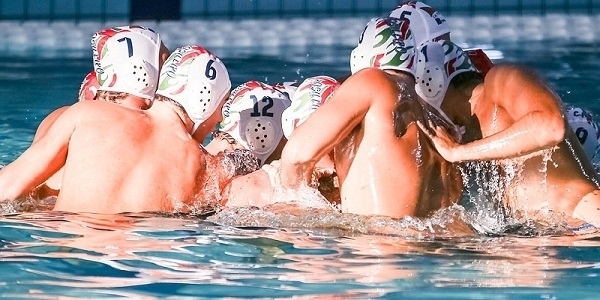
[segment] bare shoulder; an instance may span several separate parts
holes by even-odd
[[[385,71],[379,69],[373,68],[367,68],[363,69],[349,77],[342,83],[342,86],[350,86],[356,89],[359,89],[365,85],[370,86],[386,86],[393,82]]]
[[[64,113],[67,117],[78,122],[92,120],[99,123],[103,118],[106,122],[114,120],[123,120],[129,116],[147,115],[146,111],[128,108],[118,104],[110,103],[103,101],[81,101],[70,106]]]
[[[246,175],[235,177],[226,188],[223,196],[226,206],[248,206],[248,205],[261,207],[270,203],[272,192],[273,194],[273,188],[268,173],[263,168]]]
[[[525,86],[545,86],[540,75],[533,69],[529,67],[512,63],[502,63],[494,66],[486,76],[485,81],[486,90],[491,87],[497,87],[503,89],[506,87]],[[513,90],[512,88],[507,91]]]
[[[38,140],[41,136],[45,135],[48,130],[50,127],[63,112],[69,108],[69,106],[64,106],[59,108],[58,108],[46,116],[39,124],[37,129],[33,140],[34,142]]]
[[[397,95],[398,87],[396,83],[385,71],[374,68],[366,68],[352,75],[346,79],[334,94],[339,96],[336,98],[343,98],[347,105],[349,99],[371,99],[391,95]]]

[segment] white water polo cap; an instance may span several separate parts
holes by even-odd
[[[283,132],[281,124],[282,116],[283,111],[291,104],[290,100],[281,92],[266,84],[256,81],[249,81],[235,88],[228,100],[223,107],[223,119],[219,126],[219,131],[225,132],[229,134],[240,144],[245,148],[252,151],[257,157],[262,165],[278,146],[283,136]]]
[[[365,68],[374,67],[384,70],[388,69],[404,71],[414,75],[415,45],[409,25],[409,21],[392,18],[374,18],[369,21],[359,38],[357,47],[352,51],[350,59],[351,73],[353,74]]]
[[[272,87],[279,91],[288,96],[289,99],[292,99],[293,96],[298,87],[298,83],[295,81],[290,81],[292,82],[287,82],[277,83]]]
[[[408,2],[401,4],[389,14],[390,17],[401,19],[408,19],[410,23],[410,27],[415,40],[415,44],[419,45],[427,41],[435,41],[442,35],[450,33],[450,28],[444,16],[433,8],[420,1],[408,1]]]
[[[316,76],[308,78],[301,83],[298,87],[292,98],[291,106],[289,107],[283,112],[282,123],[283,132],[286,138],[289,138],[294,130],[304,122],[315,110],[328,101],[328,100],[340,84],[337,80],[328,76]]]
[[[94,34],[91,41],[92,45],[94,68],[99,84],[98,90],[124,92],[147,99],[153,100],[157,85],[159,74],[159,54],[161,46],[161,40],[159,34],[150,29],[139,26],[125,26],[105,29]]]
[[[227,69],[221,60],[216,56],[201,46],[193,45],[178,48],[173,52],[165,62],[161,70],[158,89],[156,93],[169,98],[181,104],[194,124],[194,131],[217,110],[231,88],[231,83]]]
[[[98,87],[99,89],[99,84],[96,77],[96,73],[94,71],[90,71],[85,77],[80,86],[78,97],[78,101],[90,100],[94,100],[97,93]]]
[[[441,105],[451,80],[457,75],[468,71],[477,72],[468,57],[463,50],[452,42],[442,40],[440,41],[429,41],[419,46],[418,50],[415,77],[416,84],[415,88],[418,95],[441,113],[445,117],[450,120],[441,109]]]
[[[599,145],[600,132],[597,123],[593,119],[593,117],[590,113],[583,109],[578,107],[569,107],[565,112],[567,120],[574,132],[590,160],[594,158],[597,149]]]

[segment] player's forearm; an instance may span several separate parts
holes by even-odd
[[[15,200],[21,198],[25,196],[31,191],[35,188],[35,185],[30,184],[30,182],[25,180],[19,174],[15,174],[14,170],[14,166],[8,165],[0,170],[0,201],[7,200]]]
[[[281,182],[279,183],[285,188],[297,188],[303,185],[308,185],[311,181],[316,158],[309,153],[291,145],[287,145],[292,147],[286,147],[282,153],[280,174],[279,174]]]
[[[546,114],[538,112],[534,112],[522,118],[506,129],[495,134],[473,142],[459,146],[453,150],[454,161],[485,160],[489,160],[520,157],[541,150],[550,148],[555,146],[564,140],[566,127],[563,119],[559,116],[549,116]]]

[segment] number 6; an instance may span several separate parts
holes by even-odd
[[[208,61],[205,72],[205,75],[208,79],[213,80],[216,78],[217,74],[217,73],[216,69],[212,66],[214,62],[212,59]]]

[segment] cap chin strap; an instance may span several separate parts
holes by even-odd
[[[203,122],[194,122],[194,123],[191,134],[194,135],[202,123]]]

